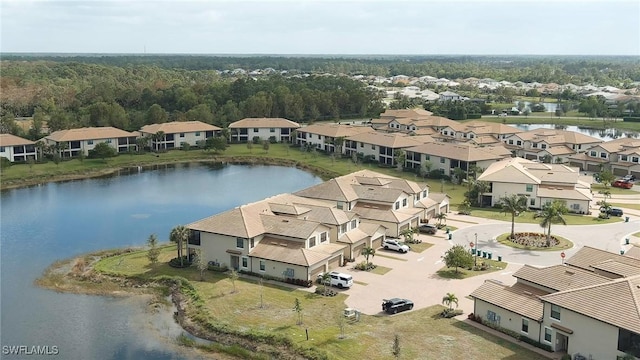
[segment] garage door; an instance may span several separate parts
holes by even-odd
[[[571,167],[575,167],[579,168],[580,171],[584,170],[583,169],[583,164],[578,162],[569,162],[569,166]]]
[[[380,237],[378,238],[373,240],[372,243],[372,248],[377,249],[382,246],[382,237]]]
[[[365,244],[363,244],[358,246],[357,246],[353,248],[353,257],[356,258],[361,255],[362,250],[365,246]],[[375,247],[374,248],[375,250]]]
[[[631,174],[635,176],[636,178],[640,178],[640,171],[631,171]]]
[[[622,176],[626,175],[628,171],[627,169],[615,168],[613,170],[613,174],[618,176]]]
[[[530,154],[526,154],[525,157],[525,159],[532,160],[537,160],[537,156],[535,155]]]
[[[316,281],[318,274],[319,274],[324,271],[324,266],[321,266],[316,269],[312,270],[310,277],[310,280],[315,281]]]
[[[599,165],[589,164],[587,166],[587,170],[591,172],[598,172],[600,171],[600,167]]]
[[[426,217],[427,219],[431,219],[435,217],[436,214],[436,210],[434,209],[429,211],[428,210]]]
[[[444,205],[440,207],[440,213],[447,213],[448,211],[448,205]]]
[[[404,224],[406,225],[402,225],[399,229],[399,233],[403,233],[401,232],[409,228],[409,224]]]
[[[330,260],[329,263],[329,271],[337,269],[340,265],[340,256],[336,256],[336,257]]]

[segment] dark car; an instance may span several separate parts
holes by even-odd
[[[437,227],[433,225],[427,224],[423,224],[418,227],[420,233],[424,233],[432,235],[435,235],[437,231]]]
[[[623,210],[618,208],[612,208],[608,210],[608,214],[612,216],[622,216],[623,214]]]
[[[407,299],[395,298],[390,299],[384,299],[382,305],[382,310],[389,314],[396,314],[396,313],[412,309],[414,305],[412,301]]]

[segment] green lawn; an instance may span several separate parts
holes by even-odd
[[[477,265],[484,263],[489,266],[488,269],[475,271],[475,270],[460,268],[449,268],[445,266],[436,272],[440,277],[450,279],[462,279],[497,271],[502,270],[507,267],[507,263],[491,259],[492,260],[488,259],[477,256],[476,261]]]
[[[346,322],[341,315],[348,292],[342,292],[334,297],[325,297],[311,293],[306,289],[291,288],[267,283],[260,285],[253,279],[239,278],[234,286],[226,275],[207,271],[205,281],[199,281],[198,272],[192,269],[174,269],[163,263],[149,268],[144,251],[102,259],[95,268],[109,273],[148,276],[164,274],[182,276],[191,280],[194,287],[203,300],[203,306],[198,312],[220,325],[224,324],[231,328],[245,331],[258,330],[288,337],[303,348],[317,348],[327,352],[334,359],[391,359],[391,348],[395,334],[400,337],[403,357],[407,359],[423,358],[428,353],[431,357],[445,359],[472,359],[485,358],[490,353],[492,358],[533,360],[540,357],[536,354],[454,319],[442,319],[437,315],[445,308],[438,305],[393,316],[383,315],[361,315],[359,322]],[[298,326],[296,314],[293,310],[295,298],[301,302],[303,323]],[[175,245],[162,248],[161,257],[163,261],[175,256]],[[309,340],[304,336],[307,329],[309,334]],[[340,328],[342,323],[344,330],[343,337]]]
[[[608,219],[599,219],[588,215],[566,214],[564,217],[567,225],[594,225],[619,222],[619,221],[623,221],[619,218],[615,217]],[[471,215],[485,218],[504,221],[511,222],[511,214],[505,214],[498,209],[488,208],[473,208]],[[514,218],[516,223],[540,223],[540,219],[534,219],[535,211],[527,211]]]
[[[411,251],[419,253],[421,253],[429,248],[434,245],[432,243],[428,243],[423,241],[423,242],[415,244],[409,244]]]
[[[571,248],[574,244],[566,238],[551,234],[559,241],[559,244],[555,246],[547,248],[534,248],[521,245],[510,241],[508,238],[511,234],[509,233],[499,235],[495,240],[504,245],[519,249],[531,250],[540,251],[555,251],[567,249]]]
[[[592,190],[595,195],[596,193],[600,194],[604,191],[608,191],[613,195],[640,195],[640,193],[637,192],[630,189],[625,189],[614,187],[608,186],[610,187],[605,187],[604,185],[595,183],[593,184],[592,185]]]
[[[620,207],[638,210],[640,210],[640,204],[636,204],[620,203],[611,203],[609,204],[613,207],[620,208]]]

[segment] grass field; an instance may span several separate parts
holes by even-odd
[[[388,359],[392,357],[391,350],[394,336],[398,334],[401,343],[403,358],[473,359],[486,358],[488,354],[497,359],[539,359],[539,355],[477,329],[455,319],[442,319],[438,314],[445,308],[437,305],[392,316],[384,315],[360,315],[360,322],[348,322],[342,315],[347,295],[341,293],[334,297],[323,297],[304,289],[292,288],[266,282],[262,285],[252,278],[241,278],[233,284],[225,274],[206,272],[205,281],[200,281],[198,272],[190,268],[175,270],[164,263],[150,267],[144,251],[102,259],[95,268],[110,274],[152,276],[164,274],[182,276],[190,280],[204,302],[203,313],[217,323],[241,330],[254,329],[286,336],[304,348],[320,348],[335,359]],[[161,252],[162,262],[175,256],[175,246],[164,246]],[[293,309],[296,298],[300,301],[302,308],[302,324],[297,324],[297,314]],[[305,331],[310,334],[307,342]]]
[[[462,279],[502,270],[507,267],[507,263],[491,259],[483,258],[477,255],[475,262],[479,265],[483,263],[487,264],[489,269],[483,270],[478,270],[478,271],[461,268],[452,268],[444,267],[437,271],[437,274],[441,277],[449,279]]]
[[[568,226],[569,225],[594,225],[619,222],[623,220],[615,217],[608,219],[599,219],[599,218],[586,215],[568,214],[563,216]],[[488,208],[473,208],[471,214],[473,216],[504,221],[511,222],[511,214],[502,212],[498,209]],[[535,211],[526,211],[515,217],[515,223],[540,223],[541,219],[534,219]]]
[[[631,209],[640,210],[640,204],[619,203],[610,203],[611,206],[615,208],[627,208]]]

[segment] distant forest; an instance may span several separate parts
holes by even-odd
[[[15,116],[34,116],[39,121],[46,118],[52,131],[80,126],[113,126],[127,130],[136,130],[145,124],[196,119],[223,127],[243,117],[282,117],[301,122],[317,120],[377,117],[383,111],[382,94],[346,76],[326,76],[322,74],[392,76],[396,75],[445,77],[451,79],[472,77],[511,81],[608,85],[627,87],[640,79],[640,59],[635,57],[441,56],[351,56],[337,57],[162,55],[31,55],[3,54],[0,64],[0,109],[3,119],[1,132],[17,132],[6,120]],[[274,75],[254,77],[232,73],[233,69],[253,70],[267,68],[277,70]]]

